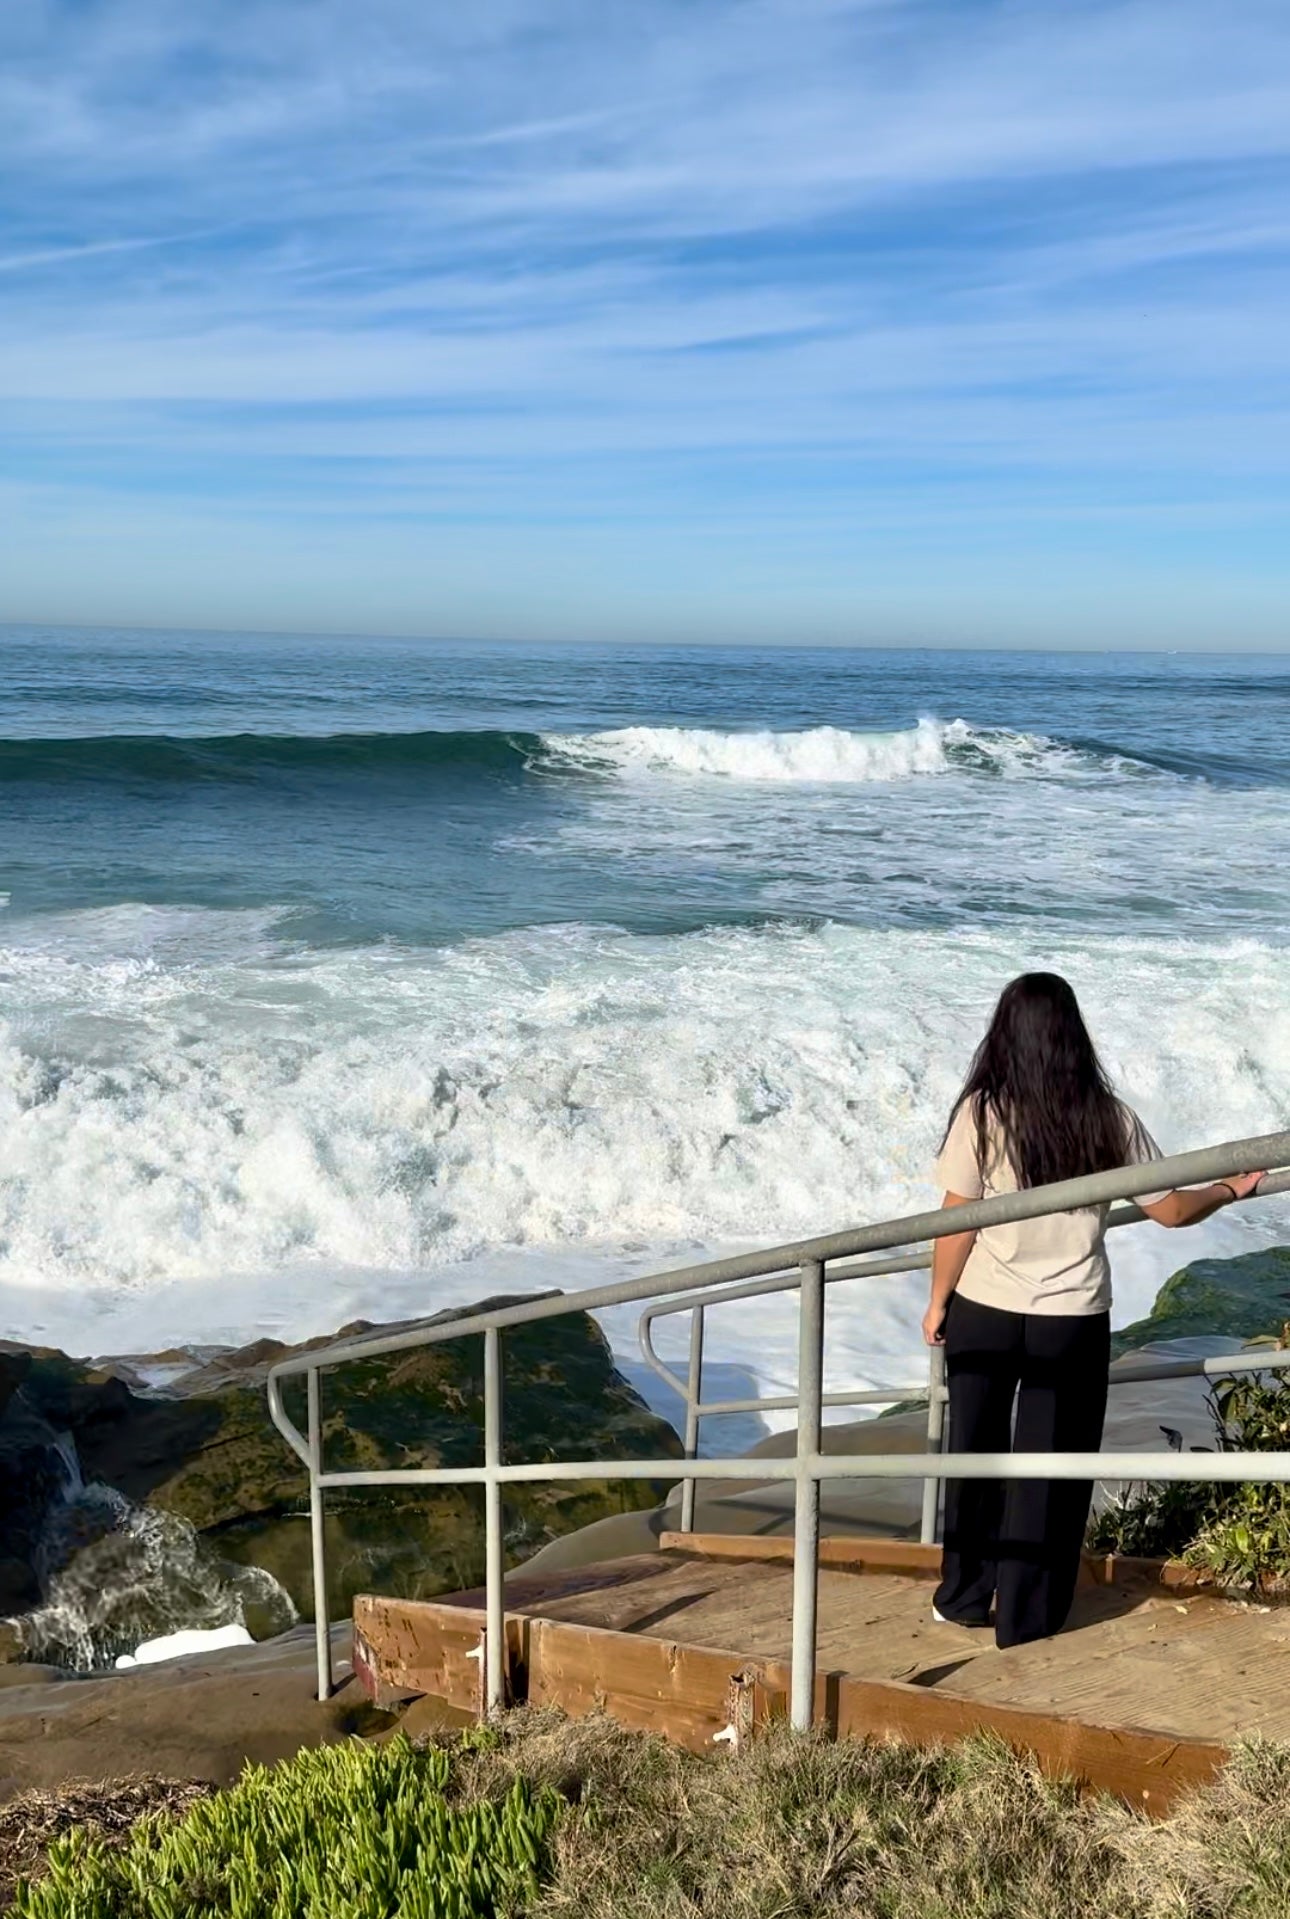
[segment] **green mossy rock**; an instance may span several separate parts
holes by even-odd
[[[11,1403],[75,1440],[84,1478],[112,1485],[132,1500],[186,1518],[223,1557],[263,1566],[278,1578],[307,1617],[312,1614],[307,1475],[268,1418],[264,1385],[269,1367],[292,1351],[317,1349],[260,1341],[197,1365],[160,1395],[142,1395],[129,1384],[142,1360],[91,1366],[56,1353],[34,1351]],[[505,1457],[512,1461],[681,1456],[681,1441],[616,1372],[608,1342],[589,1315],[573,1313],[516,1328],[502,1337]],[[482,1463],[483,1341],[474,1337],[351,1365],[323,1374],[324,1465],[332,1470],[468,1465]],[[482,1489],[373,1488],[328,1494],[329,1613],[340,1617],[360,1589],[423,1597],[477,1583],[483,1570]],[[504,1506],[510,1559],[520,1560],[549,1539],[612,1513],[656,1505],[664,1490],[657,1482],[604,1482],[509,1488]],[[305,1378],[289,1380],[284,1397],[288,1415],[304,1430]],[[333,1338],[405,1329],[358,1322]]]
[[[1151,1342],[1182,1337],[1219,1336],[1249,1340],[1279,1337],[1290,1318],[1290,1248],[1274,1247],[1229,1259],[1199,1259],[1173,1275],[1162,1287],[1148,1316],[1112,1335],[1113,1356],[1139,1349]]]

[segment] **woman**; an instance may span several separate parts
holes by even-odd
[[[946,1346],[951,1448],[963,1452],[1097,1451],[1101,1445],[1109,1358],[1110,1275],[1104,1245],[1108,1208],[1104,1205],[938,1239],[934,1244],[931,1301],[922,1326],[927,1343]],[[951,1115],[936,1168],[945,1207],[1162,1157],[1140,1120],[1116,1095],[1095,1051],[1071,987],[1054,973],[1023,974],[1005,989]],[[933,1604],[936,1618],[968,1626],[988,1625],[993,1600],[997,1643],[1003,1648],[1050,1635],[1064,1625],[1073,1597],[1092,1489],[1088,1481],[948,1481],[942,1578]],[[1254,1191],[1262,1174],[1251,1173],[1202,1188],[1147,1194],[1136,1201],[1147,1215],[1168,1228],[1194,1224]]]

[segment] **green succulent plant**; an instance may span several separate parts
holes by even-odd
[[[355,1743],[305,1751],[279,1766],[249,1768],[234,1787],[197,1804],[177,1822],[158,1815],[139,1821],[126,1848],[114,1850],[77,1828],[51,1848],[47,1878],[17,1887],[14,1919],[211,1919],[486,1919],[523,1907],[535,1890],[546,1844],[565,1803],[551,1787],[534,1791],[518,1776],[500,1798],[455,1805],[450,1798],[451,1760],[440,1748],[417,1749],[402,1737],[380,1747]]]

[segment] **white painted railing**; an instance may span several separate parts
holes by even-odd
[[[943,1236],[1201,1183],[1264,1167],[1290,1168],[1290,1132],[1279,1132],[1030,1190],[848,1230],[578,1293],[551,1295],[392,1334],[336,1343],[282,1360],[268,1374],[268,1399],[273,1422],[309,1472],[319,1697],[332,1691],[324,1528],[325,1492],[348,1487],[482,1485],[485,1489],[486,1578],[485,1695],[490,1711],[505,1703],[505,1628],[502,1487],[515,1483],[682,1479],[689,1503],[682,1522],[693,1524],[693,1484],[703,1481],[795,1482],[791,1718],[799,1729],[810,1726],[815,1679],[820,1483],[827,1479],[914,1478],[924,1481],[924,1534],[939,1482],[957,1477],[1290,1482],[1290,1452],[1189,1454],[1151,1452],[957,1454],[938,1451],[944,1399],[933,1377],[926,1454],[824,1455],[820,1449],[823,1405],[874,1403],[874,1395],[822,1393],[826,1285],[850,1278],[919,1269],[929,1257],[909,1249]],[[568,1314],[600,1310],[650,1300],[670,1302],[647,1313],[641,1325],[647,1358],[658,1367],[648,1333],[653,1319],[666,1310],[693,1312],[689,1377],[663,1372],[686,1396],[685,1459],[503,1463],[501,1339],[506,1329]],[[327,1472],[323,1462],[321,1372],[339,1365],[468,1337],[482,1337],[484,1352],[484,1457],[482,1466]],[[790,1289],[799,1292],[799,1352],[796,1448],[793,1458],[698,1459],[698,1421],[726,1410],[747,1410],[754,1402],[701,1402],[703,1311],[716,1302]],[[1170,1377],[1203,1370],[1225,1374],[1290,1363],[1290,1352],[1150,1366],[1133,1377]],[[307,1433],[302,1434],[284,1412],[281,1382],[302,1373],[307,1383]],[[1263,1179],[1259,1194],[1290,1190],[1290,1169]],[[1111,1215],[1118,1226],[1144,1217],[1132,1206]],[[898,1254],[858,1265],[857,1254]],[[906,1397],[906,1389],[882,1389],[879,1398]]]

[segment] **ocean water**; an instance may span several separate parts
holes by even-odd
[[[1285,1125],[1290,1107],[1290,755],[1290,659],[757,649],[529,647],[7,628],[0,647],[0,1329],[97,1353],[326,1330],[353,1316],[396,1317],[500,1290],[587,1283],[925,1207],[938,1133],[999,987],[1021,967],[1054,966],[1073,979],[1115,1077],[1168,1151]],[[829,1388],[918,1377],[921,1282],[898,1278],[835,1288],[830,1300]],[[1145,1226],[1118,1236],[1117,1320],[1138,1316],[1186,1257],[1247,1250],[1290,1233],[1284,1202],[1264,1202],[1184,1236]],[[782,1391],[794,1372],[793,1303],[768,1299],[714,1315],[713,1354]],[[608,1319],[616,1345],[632,1350],[634,1314]]]

